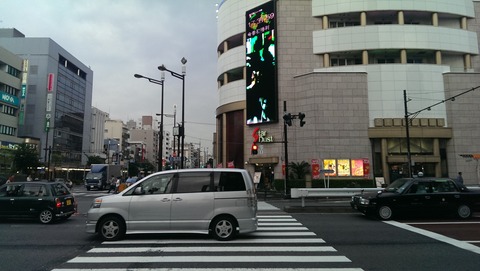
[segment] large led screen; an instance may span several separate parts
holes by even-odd
[[[276,74],[275,25],[275,4],[273,0],[246,12],[246,102],[247,124],[254,124],[269,123],[278,121],[277,83]]]

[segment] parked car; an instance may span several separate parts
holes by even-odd
[[[6,183],[7,179],[6,177],[2,176],[0,176],[0,186]]]
[[[55,182],[59,182],[64,183],[70,190],[73,186],[73,182],[70,180],[69,180],[62,178],[55,178],[54,180]]]
[[[63,183],[55,182],[12,182],[0,186],[0,218],[21,218],[26,217],[38,219],[42,223],[46,224],[52,222],[56,219],[68,219],[71,215],[75,213],[76,203],[74,197]]]
[[[87,214],[86,231],[90,233],[98,233],[103,240],[119,240],[126,234],[149,233],[189,233],[212,234],[217,240],[231,240],[239,233],[254,232],[257,228],[257,198],[252,178],[246,170],[238,169],[188,169],[184,170],[172,170],[155,173],[136,182],[118,194],[96,198]]]
[[[480,211],[480,191],[476,190],[471,190],[464,186],[456,183],[454,180],[447,178],[403,178],[397,180],[381,191],[370,193],[364,193],[352,196],[351,207],[366,214],[373,214],[384,220],[388,220],[398,215],[422,214],[454,214],[462,219],[466,219],[470,217],[473,211]]]

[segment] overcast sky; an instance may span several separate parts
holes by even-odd
[[[186,142],[200,143],[211,151],[212,135],[215,129],[215,110],[218,105],[216,74],[216,42],[216,5],[221,0],[25,0],[0,0],[0,28],[16,28],[27,37],[49,37],[94,71],[92,106],[109,113],[112,119],[120,119],[125,122],[131,119],[138,120],[142,116],[160,114],[161,86],[150,83],[146,80],[133,78],[135,73],[160,80],[159,65],[163,64],[169,69],[181,74],[182,66],[180,61],[184,56],[187,60],[187,71],[185,83],[185,124]],[[164,110],[164,114],[173,114],[173,105],[177,104],[176,122],[181,122],[182,81],[166,73]],[[172,130],[173,118],[165,118],[165,130]]]

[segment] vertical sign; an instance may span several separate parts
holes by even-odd
[[[311,163],[312,169],[312,178],[315,179],[320,179],[320,167],[318,159],[312,159]]]
[[[27,59],[24,59],[22,65],[22,75],[20,103],[20,107],[18,120],[18,124],[20,125],[24,125],[25,119],[25,112],[26,100],[27,92],[28,72],[28,63],[29,63]]]
[[[246,103],[247,125],[253,124],[270,123],[278,121],[277,83],[276,74],[275,7],[275,1],[270,1],[246,12]]]
[[[370,173],[370,165],[369,160],[368,158],[364,158],[363,161],[364,174],[364,178],[368,178]]]
[[[46,106],[45,125],[45,132],[49,133],[48,132],[51,126],[51,115],[53,99],[54,83],[54,75],[53,73],[49,73],[47,79],[47,89]]]
[[[49,73],[48,76],[47,91],[49,92],[53,92],[54,84],[54,75],[53,73]]]

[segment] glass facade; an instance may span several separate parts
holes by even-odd
[[[56,94],[54,127],[53,150],[56,155],[61,157],[62,162],[76,162],[80,161],[82,152],[83,129],[84,123],[86,86],[85,73],[70,63],[64,57],[60,56],[58,69]]]

